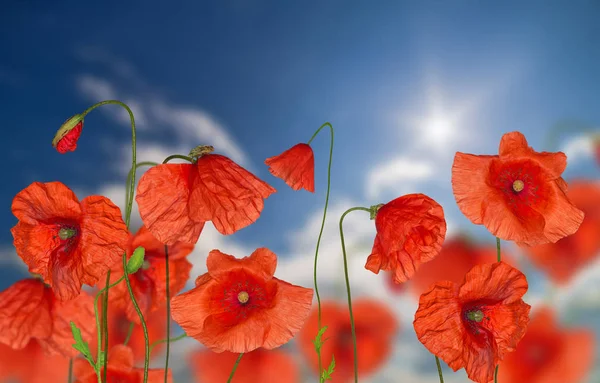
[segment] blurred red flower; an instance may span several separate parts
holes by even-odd
[[[145,251],[144,264],[137,272],[129,276],[130,283],[140,309],[145,316],[166,304],[166,276],[165,245],[156,239],[143,225],[138,232],[130,238],[127,254],[129,259],[137,247],[144,247]],[[169,265],[169,280],[170,296],[174,296],[185,287],[192,265],[186,258],[194,248],[193,244],[178,242],[168,247]],[[139,317],[132,303],[126,283],[122,282],[111,289],[109,293],[109,299],[117,307],[125,308],[129,320],[140,324]],[[123,266],[120,262],[112,268],[111,283],[115,282],[123,276]]]
[[[452,169],[452,187],[458,206],[465,216],[475,224],[485,226],[494,236],[529,246],[553,242],[576,232],[585,215],[566,197],[567,184],[561,177],[566,167],[567,160],[564,153],[535,152],[528,144],[522,133],[512,132],[504,135],[501,140],[498,155],[476,155],[456,152]]]
[[[115,345],[124,344],[132,322],[127,317],[126,312],[122,309],[114,307],[109,304],[108,316],[109,338],[109,348]],[[144,316],[147,328],[149,339],[149,344],[166,338],[166,305],[164,305],[156,311]],[[143,362],[145,355],[145,343],[143,331],[141,324],[136,323],[133,329],[127,345],[133,352],[135,362]],[[164,344],[158,344],[153,349],[151,357],[157,357],[164,347]],[[96,335],[90,340],[90,348],[93,354],[96,355],[97,346]],[[100,309],[102,305],[99,303]]]
[[[0,342],[16,349],[22,349],[28,345],[32,339],[36,339],[40,346],[50,355],[58,354],[73,357],[79,353],[72,347],[73,339],[70,324],[71,320],[80,328],[83,338],[89,341],[96,327],[93,306],[93,298],[83,291],[77,298],[67,301],[61,301],[57,299],[51,289],[38,279],[25,279],[14,284],[0,293]]]
[[[527,254],[537,266],[543,269],[555,282],[563,284],[569,282],[573,276],[600,254],[600,183],[581,180],[579,181],[571,182],[567,195],[575,205],[585,213],[585,217],[577,232],[554,243],[541,245],[525,249]]]
[[[107,370],[106,377],[108,382],[131,383],[143,383],[143,368],[134,368],[134,359],[132,351],[129,347],[121,345],[117,345],[110,350],[108,354]],[[76,359],[73,365],[73,373],[76,379],[75,383],[97,383],[97,375],[87,360],[83,359]],[[164,383],[164,369],[150,369],[148,375],[148,383]],[[172,375],[170,369],[167,382],[172,382]]]
[[[498,383],[513,383],[517,382],[538,383],[579,383],[583,382],[592,369],[594,361],[594,331],[585,329],[560,329],[556,322],[555,315],[552,310],[546,307],[542,307],[533,315],[527,331],[514,353],[509,354],[500,365]]]
[[[444,242],[441,252],[436,258],[422,266],[413,277],[409,283],[411,292],[419,297],[424,293],[430,290],[434,283],[444,281],[450,281],[456,283],[462,282],[466,273],[477,265],[496,262],[497,258],[497,250],[495,246],[475,243],[471,241],[465,236],[457,236],[448,239]],[[515,261],[504,250],[500,253],[502,261],[512,266],[516,265]]]
[[[248,257],[239,259],[216,250],[211,251],[207,259],[207,272],[196,279],[196,287],[173,298],[171,305],[173,318],[187,334],[216,352],[228,351],[236,353],[248,352],[260,347],[272,349],[287,343],[301,328],[309,314],[313,295],[312,289],[296,286],[273,277],[277,262],[277,256],[267,248],[259,248]]]
[[[265,350],[260,348],[243,355],[231,383],[300,383],[300,372],[297,364],[289,353],[277,350]],[[216,382],[227,382],[233,367],[239,354],[227,352],[217,353],[207,350],[193,352],[189,359],[193,375],[197,383]]]
[[[0,344],[0,382],[11,382],[13,378],[20,383],[35,383],[62,382],[67,380],[68,374],[69,358],[61,355],[55,355],[51,356],[45,353],[42,348],[36,340],[32,340],[22,349],[16,350],[2,344]]]
[[[390,355],[399,326],[398,322],[393,312],[385,305],[375,300],[369,299],[358,299],[353,302],[353,310],[357,342],[359,377],[363,378],[375,372],[384,365]],[[335,369],[332,377],[331,383],[344,383],[352,379],[354,375],[354,354],[350,320],[348,308],[345,304],[338,303],[334,301],[325,301],[321,303],[322,313],[322,326],[328,326],[323,336],[324,342],[321,351],[321,357],[324,369],[328,366],[334,356],[336,363]],[[298,337],[299,347],[313,371],[318,372],[319,361],[312,342],[318,332],[318,310],[314,309]]]
[[[446,224],[442,207],[434,200],[424,194],[410,194],[395,199],[382,206],[376,213],[375,223],[377,232],[374,242],[372,251],[367,260],[365,268],[377,274],[382,270],[391,270],[394,274],[394,282],[399,283],[404,283],[412,277],[421,264],[432,260],[439,254],[446,232]]]
[[[487,383],[492,380],[495,368],[499,361],[503,359],[506,353],[514,351],[518,343],[526,332],[530,306],[521,300],[528,288],[525,276],[518,270],[502,262],[490,264],[477,265],[467,273],[461,285],[446,281],[436,283],[430,291],[421,296],[418,309],[415,315],[414,326],[418,338],[429,351],[443,360],[455,371],[464,367],[469,378],[477,383]]]
[[[314,193],[314,154],[310,145],[304,143],[300,143],[276,156],[271,157],[265,160],[265,164],[269,167],[270,174],[282,179],[294,190],[298,190],[302,188]]]
[[[73,299],[79,295],[82,284],[94,285],[121,257],[126,248],[128,233],[119,208],[108,199],[101,196],[89,196],[79,202],[74,193],[66,186],[59,182],[42,183],[34,182],[15,196],[12,203],[12,211],[19,221],[11,230],[17,253],[28,266],[31,273],[40,275],[47,284],[51,286],[58,299],[63,300]]]
[[[147,228],[160,242],[171,245],[178,241],[196,243],[206,221],[211,221],[217,230],[224,235],[229,235],[255,222],[259,217],[264,205],[264,200],[276,190],[228,158],[218,154],[205,154],[198,158],[196,164],[163,164],[152,167],[141,178],[138,185],[136,198],[142,220]]]

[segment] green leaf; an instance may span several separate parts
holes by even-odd
[[[135,249],[132,255],[127,264],[127,265],[126,269],[128,274],[132,274],[138,271],[142,266],[144,262],[145,250],[144,248],[140,246]]]
[[[98,371],[94,362],[94,360],[90,351],[88,343],[83,340],[80,329],[76,326],[74,322],[71,321],[70,324],[73,336],[75,342],[72,346],[83,355],[86,360],[91,364],[95,371]]]
[[[328,368],[327,369],[322,371],[321,378],[321,382],[325,382],[326,380],[330,380],[332,379],[332,375],[334,371],[335,367],[335,360],[334,355],[332,355],[332,359],[330,364]]]
[[[322,346],[324,342],[322,339],[322,337],[324,334],[327,328],[327,326],[323,326],[318,332],[314,340],[313,341],[314,346],[317,353],[320,351]]]

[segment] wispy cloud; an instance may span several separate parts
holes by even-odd
[[[415,188],[417,183],[428,180],[435,175],[435,166],[432,162],[420,159],[401,156],[379,164],[373,167],[369,172],[367,176],[366,189],[366,193],[369,198],[373,199],[380,196],[385,189],[392,189],[399,195],[417,191]]]
[[[582,135],[571,138],[564,143],[561,149],[567,156],[569,164],[571,164],[579,162],[585,160],[594,156],[594,143],[590,135]]]

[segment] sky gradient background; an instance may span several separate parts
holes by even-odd
[[[13,196],[32,182],[59,181],[68,185],[81,197],[101,193],[123,207],[125,177],[131,163],[129,118],[118,106],[106,106],[89,114],[77,151],[61,157],[50,145],[54,133],[64,120],[100,100],[117,98],[133,108],[138,126],[138,161],[160,161],[170,154],[187,154],[194,145],[210,144],[276,188],[257,223],[226,238],[207,225],[190,260],[194,263],[191,281],[206,270],[204,258],[213,247],[242,258],[258,247],[269,247],[281,257],[276,275],[293,283],[312,286],[312,260],[324,201],[329,140],[326,130],[313,143],[316,160],[316,193],[295,192],[269,174],[262,161],[299,142],[306,142],[322,123],[330,120],[336,131],[329,217],[321,252],[319,279],[326,297],[333,298],[343,276],[337,222],[342,212],[351,206],[371,206],[410,192],[424,192],[444,206],[450,235],[465,231],[493,245],[494,239],[484,228],[472,226],[456,207],[450,183],[450,170],[454,152],[496,154],[501,134],[519,129],[536,150],[566,150],[569,160],[565,178],[599,178],[590,141],[576,131],[563,133],[560,140],[550,143],[548,131],[565,118],[593,127],[600,123],[600,45],[599,2],[477,2],[473,1],[313,2],[224,1],[219,4],[185,1],[174,5],[159,1],[87,3],[70,1],[10,1],[2,5],[0,20],[0,118],[4,145],[0,158],[5,174],[0,194],[0,289],[28,275],[14,251],[10,229],[17,222],[9,207]],[[363,269],[375,231],[369,218],[357,213],[347,218],[353,296],[374,296],[387,302],[397,312],[402,330],[390,362],[368,382],[437,382],[433,359],[417,341],[411,323],[418,303],[412,297],[391,295],[382,278]],[[572,325],[600,326],[600,263],[595,263],[558,294],[554,303],[561,313],[577,312]],[[533,268],[525,269],[531,285],[527,303],[534,304],[547,296],[548,281]],[[185,354],[199,344],[185,340],[177,345],[171,362],[179,382],[186,382]],[[467,381],[463,372],[445,374],[448,383]],[[134,208],[133,229],[141,223]],[[599,372],[589,382],[600,382]]]

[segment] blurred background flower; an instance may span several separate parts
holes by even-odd
[[[484,228],[472,225],[456,207],[450,182],[452,160],[456,151],[479,154],[496,153],[501,134],[518,129],[536,150],[564,150],[569,159],[564,179],[598,183],[600,174],[598,149],[600,84],[598,2],[459,2],[408,1],[350,4],[340,1],[274,4],[234,0],[214,4],[186,1],[174,6],[156,0],[124,3],[110,0],[100,3],[45,2],[9,0],[0,13],[0,101],[4,143],[0,159],[4,166],[4,181],[0,193],[0,286],[2,290],[26,276],[28,271],[13,249],[10,228],[17,223],[9,208],[13,196],[32,182],[62,181],[75,191],[79,200],[90,194],[104,194],[123,209],[131,151],[129,117],[117,106],[107,106],[87,116],[77,150],[60,156],[50,144],[57,129],[70,116],[103,99],[118,98],[132,107],[138,127],[138,161],[161,161],[171,153],[187,154],[195,145],[213,145],[216,153],[226,155],[276,188],[256,223],[225,238],[208,222],[188,259],[193,265],[185,291],[191,288],[196,277],[205,272],[208,252],[215,248],[229,254],[250,254],[254,248],[266,246],[280,256],[276,277],[311,288],[313,259],[325,195],[329,138],[320,134],[311,144],[315,159],[315,193],[297,193],[270,175],[264,160],[298,142],[306,142],[321,124],[330,120],[336,130],[330,209],[319,256],[319,280],[322,298],[345,305],[343,271],[337,220],[348,207],[380,204],[407,193],[423,192],[441,204],[448,222],[447,244],[441,251],[457,261],[430,268],[431,275],[452,275],[464,256],[453,252],[451,239],[468,237],[476,249],[494,248],[495,240]],[[411,324],[418,304],[416,294],[428,281],[408,283],[400,293],[389,290],[388,272],[375,275],[363,268],[375,235],[374,223],[362,214],[349,215],[344,223],[353,298],[379,300],[390,308],[399,324],[386,359],[360,382],[438,383],[434,358],[417,340]],[[600,334],[600,260],[587,238],[599,238],[583,232],[581,241],[566,247],[573,262],[563,263],[565,250],[556,251],[552,262],[538,261],[531,253],[504,243],[503,248],[531,284],[524,301],[532,305],[532,318],[542,304],[554,311],[558,331],[592,331],[596,351]],[[192,353],[204,351],[196,341],[187,338],[172,345],[170,363],[176,383],[193,381],[198,364],[190,363]],[[297,365],[301,382],[316,381],[310,364],[296,340],[282,349]],[[591,368],[581,372],[581,383],[600,382],[600,362],[597,351]],[[444,365],[445,383],[467,382],[464,372],[451,373]],[[0,371],[13,364],[10,353],[0,352]],[[597,221],[588,219],[581,225],[592,233],[600,232]],[[134,205],[131,230],[135,232],[142,224]],[[165,360],[157,351],[151,367],[161,368]],[[570,276],[558,285],[557,273]],[[39,360],[34,349],[29,361]],[[182,331],[174,326],[173,337]]]

